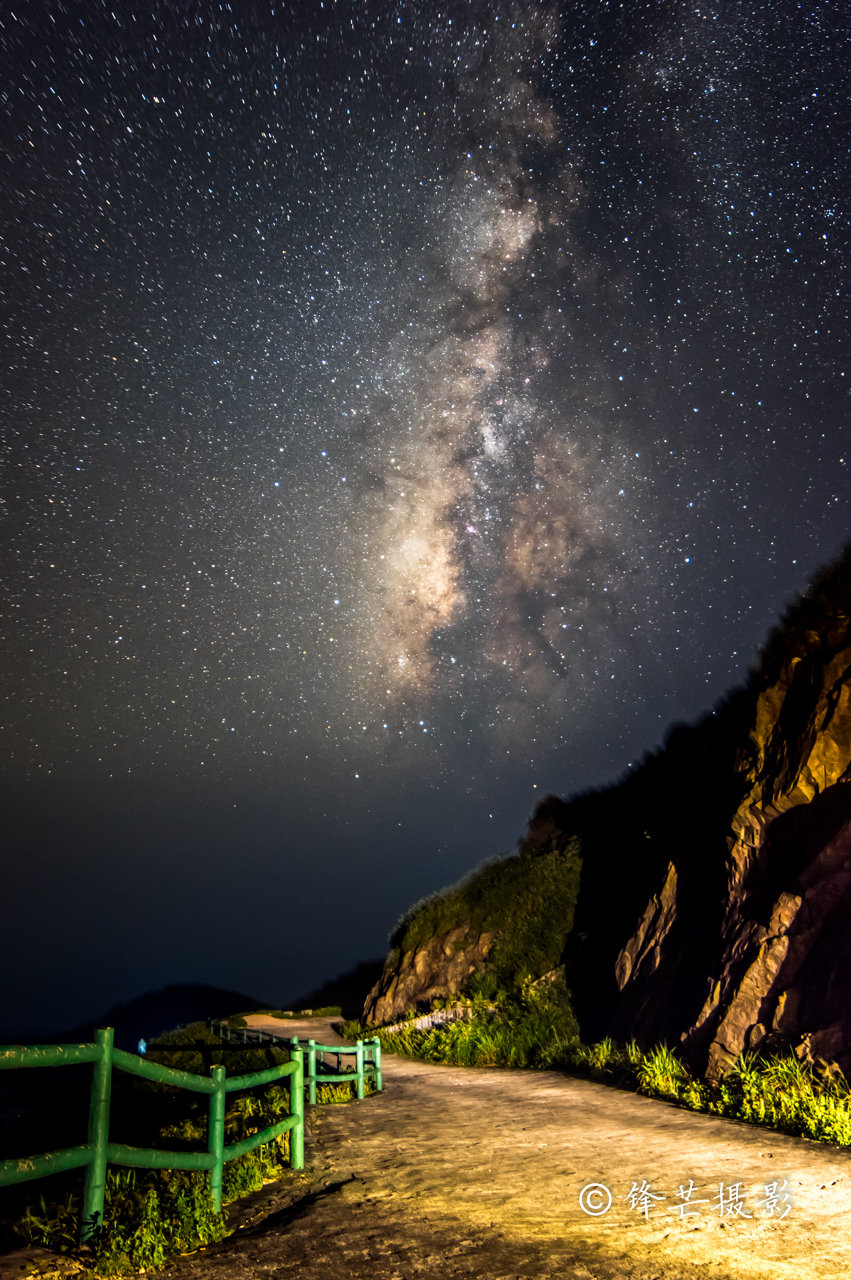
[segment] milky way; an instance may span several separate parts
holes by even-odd
[[[759,622],[838,541],[840,501],[836,291],[839,279],[841,31],[828,6],[788,13],[777,31],[745,6],[733,14],[678,5],[633,9],[494,5],[280,10],[95,11],[59,5],[50,18],[21,12],[4,22],[6,143],[7,505],[12,548],[10,668],[17,678],[11,740],[24,769],[60,769],[71,760],[129,771],[165,757],[170,768],[243,770],[324,744],[355,768],[361,751],[386,755],[418,735],[518,752],[586,733],[587,716],[660,699],[660,661],[678,687],[696,680],[695,709],[734,674],[759,632],[736,644],[742,611],[755,602]],[[790,500],[811,505],[794,531],[777,508]]]
[[[464,831],[499,808],[501,841],[521,826],[536,785],[566,790],[607,780],[658,739],[670,721],[698,714],[745,674],[773,617],[848,537],[846,323],[842,293],[847,274],[848,19],[838,4],[538,3],[115,4],[7,5],[1,20],[2,246],[5,760],[15,787],[46,776],[95,791],[109,779],[284,787],[289,798],[339,792],[382,828],[381,778],[405,786],[414,823],[437,820],[442,786],[472,799],[450,804],[462,870]]]

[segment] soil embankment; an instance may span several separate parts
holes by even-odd
[[[347,1106],[313,1110],[307,1144],[307,1169],[299,1188],[269,1187],[254,1200],[255,1221],[223,1244],[182,1260],[167,1271],[163,1280],[238,1280],[267,1274],[322,1280],[333,1274],[387,1280],[429,1277],[505,1280],[511,1277],[583,1280],[792,1280],[821,1280],[851,1274],[851,1153],[718,1118],[706,1117],[558,1073],[443,1067],[385,1056],[385,1093]],[[321,1043],[338,1042],[328,1023],[267,1023],[287,1034],[311,1035]],[[613,1199],[607,1212],[594,1216],[580,1208],[580,1193],[592,1183],[608,1189]],[[654,1197],[646,1214],[628,1199],[644,1182]],[[603,1189],[590,1194],[589,1208],[601,1207],[607,1195]],[[779,1198],[772,1218],[766,1205],[773,1184]],[[689,1204],[676,1194],[692,1182],[694,1187]],[[719,1213],[721,1184],[730,1213]]]

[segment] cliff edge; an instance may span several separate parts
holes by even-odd
[[[518,853],[412,910],[398,928],[381,977],[367,999],[364,1016],[376,1023],[392,1021],[443,996],[514,988],[562,965],[583,1036],[678,1043],[693,1067],[718,1077],[743,1049],[793,1049],[802,1057],[831,1059],[851,1069],[851,730],[851,547],[835,564],[824,570],[771,634],[751,679],[695,725],[674,725],[661,748],[649,754],[617,784],[564,801],[550,796],[537,808]],[[558,893],[541,879],[530,892],[528,873],[544,865],[571,869],[570,891]],[[529,946],[535,911],[545,946]]]

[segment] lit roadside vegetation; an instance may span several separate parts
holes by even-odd
[[[573,1015],[556,994],[527,986],[523,993],[490,1010],[474,1000],[471,1018],[426,1030],[404,1027],[395,1033],[347,1023],[346,1035],[379,1035],[384,1051],[424,1061],[464,1066],[493,1066],[559,1069],[670,1102],[697,1112],[734,1118],[792,1135],[851,1147],[851,1087],[837,1067],[807,1065],[791,1055],[741,1054],[718,1084],[695,1078],[669,1047],[661,1044],[645,1052],[634,1042],[619,1046],[609,1038],[588,1046],[580,1041]]]
[[[228,1026],[232,1030],[240,1030],[247,1027],[247,1018],[261,1016],[280,1020],[307,1019],[324,1019],[340,1017],[343,1009],[338,1005],[322,1007],[300,1010],[285,1010],[274,1008],[263,1008],[250,1010],[243,1013],[234,1014],[222,1020],[223,1024]]]
[[[528,974],[543,974],[560,964],[567,937],[572,929],[582,863],[581,845],[578,837],[563,837],[550,843],[532,855],[521,853],[486,862],[456,884],[422,900],[407,911],[390,935],[391,952],[386,963],[389,969],[401,953],[407,953],[461,926],[468,938],[489,934],[494,937],[485,972],[475,975],[471,987],[477,994],[491,998],[500,991],[518,989]]]
[[[74,1255],[85,1261],[87,1275],[103,1277],[157,1270],[179,1255],[225,1238],[230,1232],[226,1212],[213,1212],[206,1172],[108,1168],[103,1220],[89,1250],[78,1252],[78,1229],[82,1204],[79,1176],[72,1173],[7,1189],[0,1232],[0,1246],[9,1250],[27,1243]],[[114,1073],[111,1128],[130,1144],[174,1151],[207,1150],[207,1097]],[[291,1177],[289,1131],[223,1166],[223,1205],[227,1206],[269,1182]],[[239,1142],[289,1115],[289,1086],[286,1082],[228,1096],[225,1124],[225,1144]],[[224,1041],[206,1023],[193,1023],[165,1034],[149,1044],[146,1057],[167,1067],[208,1076],[210,1060]],[[289,1061],[289,1049],[245,1045],[224,1058],[229,1076],[247,1074]],[[317,1086],[318,1103],[345,1103],[355,1096],[355,1086],[346,1082]],[[43,1132],[26,1136],[46,1150],[50,1148],[51,1118],[45,1114]],[[372,1080],[366,1079],[367,1093],[375,1090]],[[81,1123],[85,1124],[84,1107],[80,1108]]]

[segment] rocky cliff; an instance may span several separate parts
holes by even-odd
[[[820,599],[814,600],[765,672],[758,696],[743,773],[746,791],[731,821],[721,937],[723,959],[694,1025],[685,1035],[687,1045],[706,1048],[709,1074],[719,1074],[741,1050],[792,1042],[803,1054],[841,1060],[842,1066],[851,1066],[851,850],[851,632],[847,573],[844,581],[825,582]]]
[[[847,1000],[851,969],[851,560],[848,554],[821,576],[770,639],[760,665],[712,749],[715,778],[707,776],[702,803],[694,779],[687,780],[688,805],[658,797],[658,803],[678,806],[677,829],[652,842],[666,857],[665,867],[646,862],[649,884],[632,928],[613,958],[617,994],[603,993],[599,1018],[617,1034],[680,1041],[687,1058],[716,1078],[743,1049],[793,1049],[802,1056],[829,1058],[851,1068],[851,1009]],[[706,731],[705,724],[678,744],[683,769]],[[605,913],[605,906],[589,885],[588,913]],[[699,840],[707,822],[714,829],[710,840]]]
[[[380,977],[367,998],[363,1016],[371,1023],[395,1022],[409,1012],[422,1012],[434,999],[475,992],[490,998],[500,991],[517,988],[530,973],[535,977],[551,972],[558,965],[571,929],[582,864],[577,840],[563,838],[557,841],[552,832],[532,849],[484,864],[459,884],[418,904],[399,923],[390,940],[394,944]]]
[[[493,941],[493,933],[472,933],[468,924],[464,922],[409,949],[392,952],[381,976],[370,992],[364,1012],[367,1021],[378,1024],[389,1024],[403,1018],[406,1013],[429,1006],[434,1000],[446,998],[466,990],[473,975],[482,972]]]
[[[581,873],[561,934],[563,962],[584,1036],[678,1042],[694,1066],[718,1076],[742,1049],[792,1047],[803,1056],[822,1056],[851,1069],[851,770],[851,550],[819,577],[771,636],[750,682],[694,726],[675,726],[661,749],[647,756],[620,784],[564,802],[551,796],[537,809],[517,858],[521,864],[572,853]],[[486,937],[481,902],[476,919],[455,899],[451,918],[432,930],[421,914],[417,933],[402,934],[366,1004],[367,1017],[380,1022],[485,981],[512,928],[509,911]],[[525,966],[533,978],[555,964],[551,947]]]

